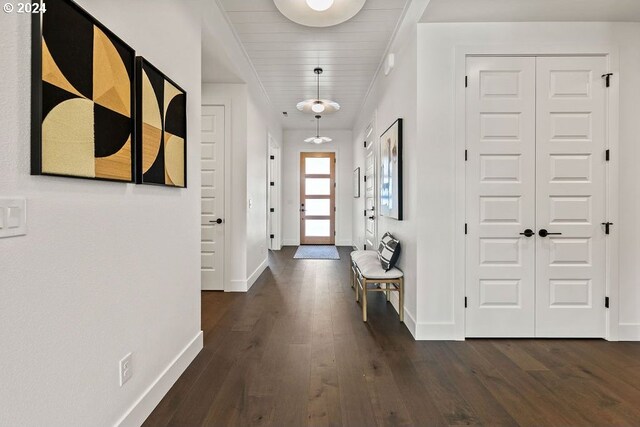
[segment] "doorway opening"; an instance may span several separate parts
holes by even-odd
[[[300,154],[300,245],[335,245],[335,215],[336,211],[335,200],[336,187],[335,178],[335,152],[306,152]]]

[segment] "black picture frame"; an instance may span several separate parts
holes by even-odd
[[[403,210],[403,119],[399,118],[380,135],[380,182],[379,186],[380,210],[380,215],[386,217],[398,220],[403,220],[404,213]]]
[[[46,3],[47,12],[32,14],[31,70],[31,175],[55,176],[79,179],[125,183],[135,183],[135,148],[137,140],[135,121],[136,113],[135,96],[136,90],[135,65],[136,51],[97,19],[72,0],[49,0],[40,2],[41,6]],[[46,170],[43,166],[43,142],[44,102],[48,100],[44,95],[45,84],[51,86],[61,94],[65,90],[44,81],[43,70],[43,39],[45,35],[43,29],[52,15],[51,11],[57,8],[66,9],[68,13],[77,15],[76,17],[97,28],[113,43],[115,48],[120,54],[127,53],[130,60],[120,56],[129,75],[129,117],[123,116],[130,124],[128,128],[130,132],[130,158],[129,177],[125,179],[105,176],[89,176],[52,172]],[[67,96],[71,98],[80,96],[69,92]],[[63,27],[59,33],[63,34],[70,29]]]
[[[187,188],[187,165],[188,143],[187,132],[188,128],[187,117],[187,106],[188,94],[183,88],[156,67],[144,57],[138,56],[136,59],[136,101],[137,109],[136,130],[138,137],[138,143],[136,146],[136,183],[138,184],[162,186],[172,188]],[[144,113],[143,92],[144,86],[143,81],[145,69],[157,74],[165,81],[172,85],[184,96],[184,115],[182,124],[184,132],[182,137],[184,141],[184,147],[183,154],[184,158],[183,165],[183,179],[184,185],[172,185],[155,181],[151,179],[145,179],[144,160]],[[164,125],[164,116],[163,118],[160,150],[163,150],[165,142],[164,139],[165,130]]]

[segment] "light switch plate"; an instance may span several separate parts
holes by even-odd
[[[22,198],[0,198],[0,238],[12,237],[26,235],[27,229],[27,212],[26,199]]]

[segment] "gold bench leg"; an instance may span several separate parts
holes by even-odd
[[[385,287],[386,291],[385,290],[386,297],[386,301],[389,302],[390,300],[391,293],[390,288],[391,284],[389,283],[385,283]]]
[[[362,312],[363,322],[367,322],[367,280],[363,278],[362,283]]]

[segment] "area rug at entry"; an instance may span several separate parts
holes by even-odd
[[[320,259],[339,260],[340,258],[337,248],[335,246],[313,245],[307,245],[303,246],[299,246],[294,256],[294,259]]]

